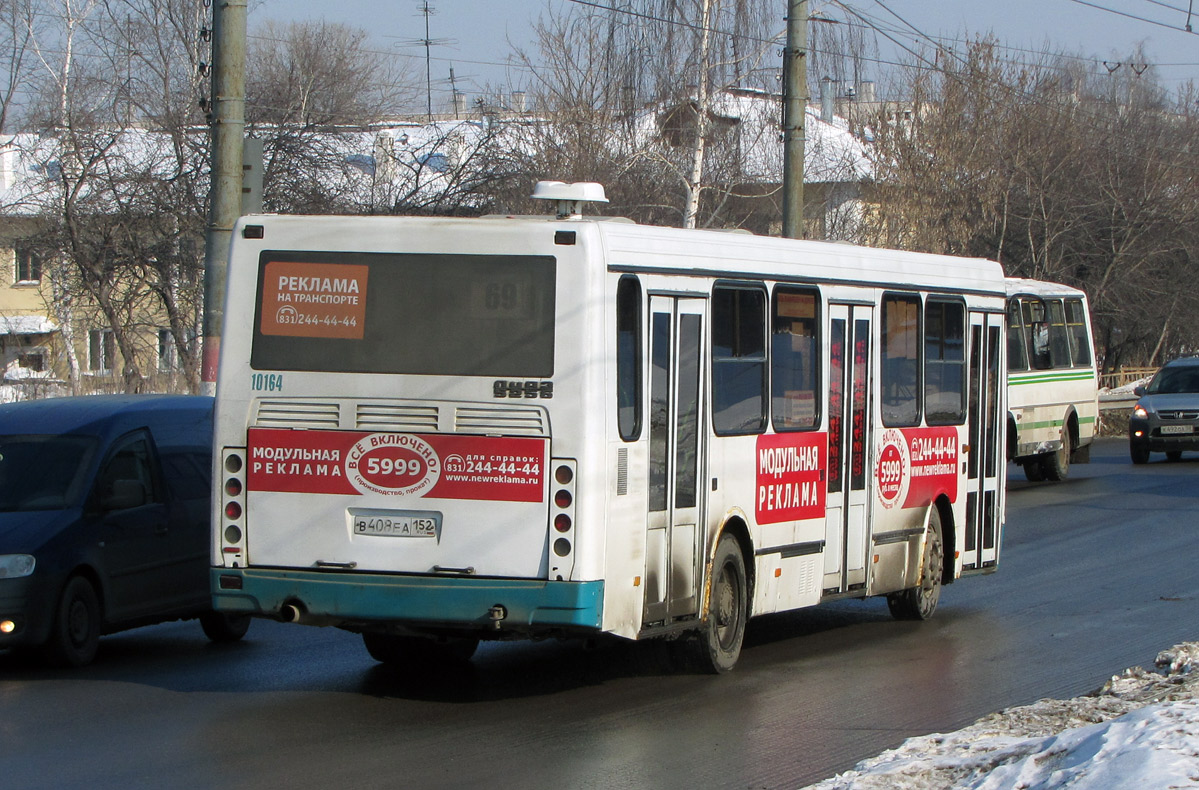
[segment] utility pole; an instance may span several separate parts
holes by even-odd
[[[243,176],[243,140],[245,121],[245,76],[247,37],[247,0],[213,0],[213,40],[211,170],[209,217],[206,233],[204,318],[203,322],[202,393],[211,395],[215,393],[221,337],[223,333],[224,306],[229,249],[233,227],[240,214]]]
[[[783,114],[784,148],[783,197],[783,236],[787,238],[804,238],[803,195],[806,108],[807,100],[807,77],[806,60],[808,13],[806,0],[788,0],[787,27],[787,39],[784,54],[784,87]]]

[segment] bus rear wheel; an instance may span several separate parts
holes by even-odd
[[[894,618],[902,620],[927,620],[932,616],[938,604],[941,591],[944,562],[944,549],[940,516],[938,508],[934,505],[931,509],[928,524],[926,528],[920,580],[918,586],[887,595],[888,608]]]
[[[366,648],[371,657],[383,664],[399,666],[426,665],[430,663],[465,663],[474,655],[479,643],[478,639],[464,637],[439,639],[428,637],[401,635],[373,632],[364,632],[362,636]]]
[[[692,664],[701,671],[719,675],[732,670],[740,656],[748,614],[748,588],[744,557],[737,541],[732,535],[724,534],[720,539],[714,556],[708,616],[700,630],[697,638],[685,642]]]
[[[237,642],[247,633],[251,620],[250,614],[229,614],[221,612],[211,611],[203,614],[199,618],[202,629],[206,636],[213,642],[224,643]]]

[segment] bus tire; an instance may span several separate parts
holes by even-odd
[[[465,637],[440,640],[430,637],[411,636],[372,632],[363,632],[362,637],[368,653],[377,661],[386,665],[399,666],[427,665],[431,662],[436,663],[465,663],[471,658],[477,649],[479,640]]]
[[[928,524],[926,528],[919,584],[915,587],[890,594],[887,599],[889,609],[893,617],[900,620],[928,620],[933,614],[938,604],[942,585],[942,578],[944,570],[944,549],[940,516],[938,508],[934,505],[930,510]]]
[[[744,556],[736,539],[731,534],[724,534],[719,540],[713,561],[708,614],[696,638],[685,642],[695,669],[712,674],[721,674],[732,670],[740,656],[748,615],[748,587]]]
[[[1061,481],[1066,479],[1069,472],[1072,449],[1071,433],[1068,426],[1064,426],[1062,434],[1062,444],[1057,450],[1042,457],[1042,469],[1045,478],[1052,481]]]
[[[65,585],[57,607],[49,638],[44,647],[43,654],[47,664],[63,667],[79,667],[90,663],[96,655],[102,624],[101,610],[98,597],[91,583],[83,576],[74,576]]]
[[[227,643],[239,641],[247,632],[250,625],[251,616],[247,614],[228,614],[221,612],[211,611],[201,615],[199,619],[203,632],[211,641],[219,643]]]
[[[1040,482],[1044,480],[1044,474],[1040,458],[1036,458],[1022,463],[1022,467],[1027,480],[1031,482]]]

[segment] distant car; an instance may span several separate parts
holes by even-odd
[[[1199,355],[1171,361],[1162,367],[1145,387],[1138,386],[1134,390],[1139,399],[1132,411],[1129,424],[1130,455],[1134,465],[1148,462],[1151,452],[1165,452],[1169,460],[1178,460],[1184,451],[1199,450]]]
[[[38,400],[0,405],[0,647],[40,652],[51,664],[80,667],[94,659],[101,634],[163,621],[198,617],[205,633],[214,641],[234,641],[245,635],[250,618],[213,612],[209,584],[209,517],[213,398],[194,396],[149,395],[101,396]]]

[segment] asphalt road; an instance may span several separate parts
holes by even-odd
[[[925,623],[893,622],[882,601],[848,602],[754,620],[737,670],[723,677],[676,674],[658,645],[546,643],[485,644],[467,670],[396,674],[370,660],[358,637],[340,631],[257,621],[242,644],[210,645],[196,623],[174,623],[105,637],[96,664],[73,672],[42,669],[0,652],[0,788],[37,788],[459,788],[797,788],[830,775],[916,734],[955,729],[1001,707],[1088,692],[1126,666],[1151,663],[1158,650],[1199,636],[1195,602],[1199,594],[1199,455],[1133,468],[1121,440],[1102,440],[1089,466],[1075,466],[1065,484],[1027,484],[1017,470],[1009,485],[1008,519],[999,573],[946,587],[935,619]]]

